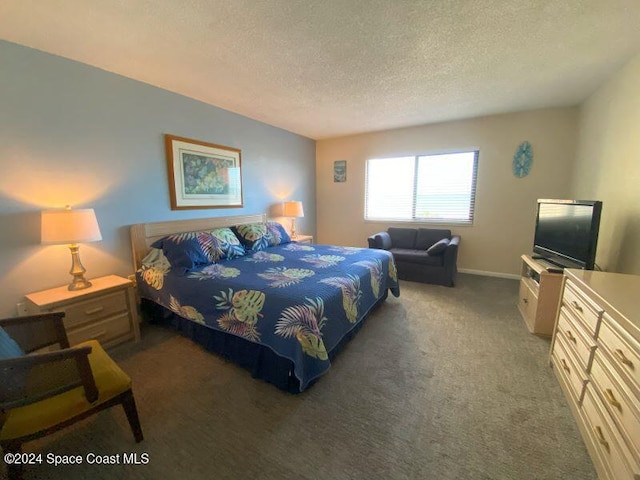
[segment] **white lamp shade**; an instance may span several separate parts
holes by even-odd
[[[283,207],[283,217],[304,217],[303,206],[301,201],[285,201]]]
[[[93,209],[78,209],[76,210],[67,209],[63,210],[41,211],[41,243],[46,244],[71,244],[98,241],[102,239],[98,223]]]

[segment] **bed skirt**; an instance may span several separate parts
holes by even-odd
[[[254,378],[262,379],[289,393],[300,393],[300,383],[294,372],[292,361],[278,355],[268,347],[251,342],[243,338],[213,329],[204,325],[183,318],[171,311],[153,302],[143,298],[141,302],[141,308],[144,318],[151,323],[168,326],[208,350],[248,370]],[[343,337],[340,341],[328,354],[330,362],[342,349],[359,331],[370,313],[387,299],[386,293],[359,323]],[[318,379],[314,379],[307,387],[313,385]]]

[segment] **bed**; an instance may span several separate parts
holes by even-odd
[[[361,328],[368,314],[387,297],[389,290],[397,297],[400,293],[393,256],[384,250],[291,242],[283,228],[274,222],[268,222],[264,214],[137,224],[130,228],[138,291],[146,319],[170,326],[206,348],[250,370],[253,375],[292,393],[302,392],[328,371],[332,360],[341,349]]]

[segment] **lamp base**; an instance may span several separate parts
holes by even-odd
[[[73,276],[73,280],[68,286],[68,290],[73,291],[85,289],[91,287],[91,282],[87,281],[84,276],[86,270],[83,266],[80,260],[79,253],[79,247],[76,243],[69,246],[71,252],[72,258],[72,265],[71,269],[69,273]]]
[[[68,289],[69,291],[73,291],[80,290],[88,288],[92,286],[92,283],[84,278],[84,276],[82,276],[78,278],[74,277],[74,280],[68,285]]]

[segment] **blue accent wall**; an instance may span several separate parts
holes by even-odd
[[[259,213],[275,213],[274,206],[283,200],[302,200],[306,216],[296,221],[297,231],[315,235],[315,141],[204,103],[80,63],[0,40],[0,316],[15,315],[15,304],[27,293],[66,284],[72,279],[68,273],[71,261],[69,250],[63,246],[44,246],[40,244],[40,211],[69,204],[76,208],[94,208],[102,231],[103,241],[81,246],[81,257],[89,278],[110,274],[128,275],[133,271],[128,227],[134,223]],[[165,133],[242,149],[243,208],[172,211],[170,206],[166,159],[163,140]]]

